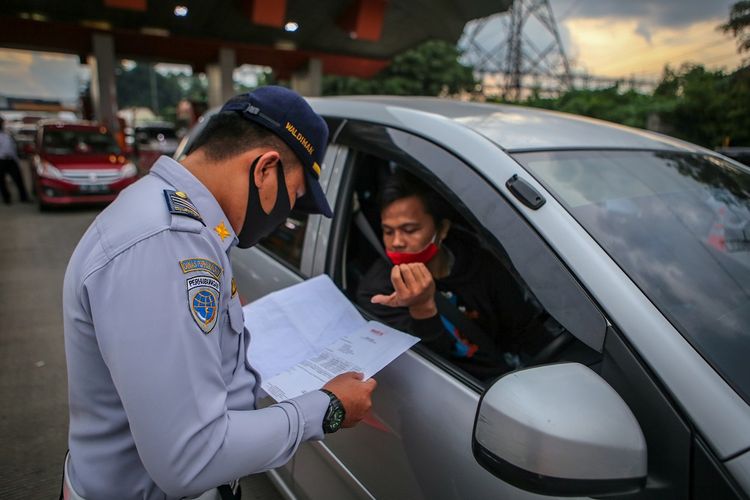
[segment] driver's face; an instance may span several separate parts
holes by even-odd
[[[384,208],[381,213],[381,225],[383,233],[383,242],[387,251],[404,252],[418,252],[424,249],[435,237],[436,231],[434,220],[426,211],[420,198],[416,196],[399,199]]]

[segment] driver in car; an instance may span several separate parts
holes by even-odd
[[[372,265],[361,280],[357,293],[357,302],[364,308],[393,327],[412,333],[439,355],[446,357],[479,378],[488,378],[521,366],[521,360],[517,355],[529,342],[528,333],[536,328],[542,315],[540,306],[518,283],[506,268],[467,231],[452,227],[447,204],[437,194],[414,177],[401,170],[386,180],[380,194],[381,224],[387,259],[380,259]]]

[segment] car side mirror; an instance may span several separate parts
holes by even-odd
[[[480,401],[475,422],[472,446],[475,458],[485,469],[504,481],[525,490],[546,495],[571,496],[596,496],[632,493],[644,487],[647,474],[647,452],[645,438],[635,417],[620,396],[595,372],[578,363],[565,363],[530,368],[509,373],[494,383]]]

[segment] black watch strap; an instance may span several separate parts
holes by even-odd
[[[321,389],[321,391],[329,396],[329,405],[325,413],[322,424],[324,433],[332,433],[337,431],[343,423],[346,415],[345,409],[341,401],[331,392],[325,389]]]

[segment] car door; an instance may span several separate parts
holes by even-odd
[[[324,444],[340,467],[375,498],[544,498],[517,488],[492,476],[473,460],[471,445],[472,429],[479,399],[485,388],[479,381],[418,344],[378,374],[372,415],[356,427],[327,437]],[[467,164],[441,147],[412,134],[373,124],[351,121],[343,129],[336,140],[346,149],[346,158],[335,199],[335,216],[328,232],[320,230],[313,273],[328,272],[340,286],[344,286],[346,244],[351,232],[352,186],[360,155],[366,154],[407,167],[440,192],[487,238],[488,243],[501,247],[513,240],[517,256],[535,262],[522,266],[534,275],[523,277],[544,284],[543,297],[554,302],[552,307],[573,334],[578,335],[601,352],[607,322],[578,284],[539,237],[498,193]],[[306,497],[332,496],[324,482],[317,482],[304,492]],[[295,480],[308,465],[297,457]]]

